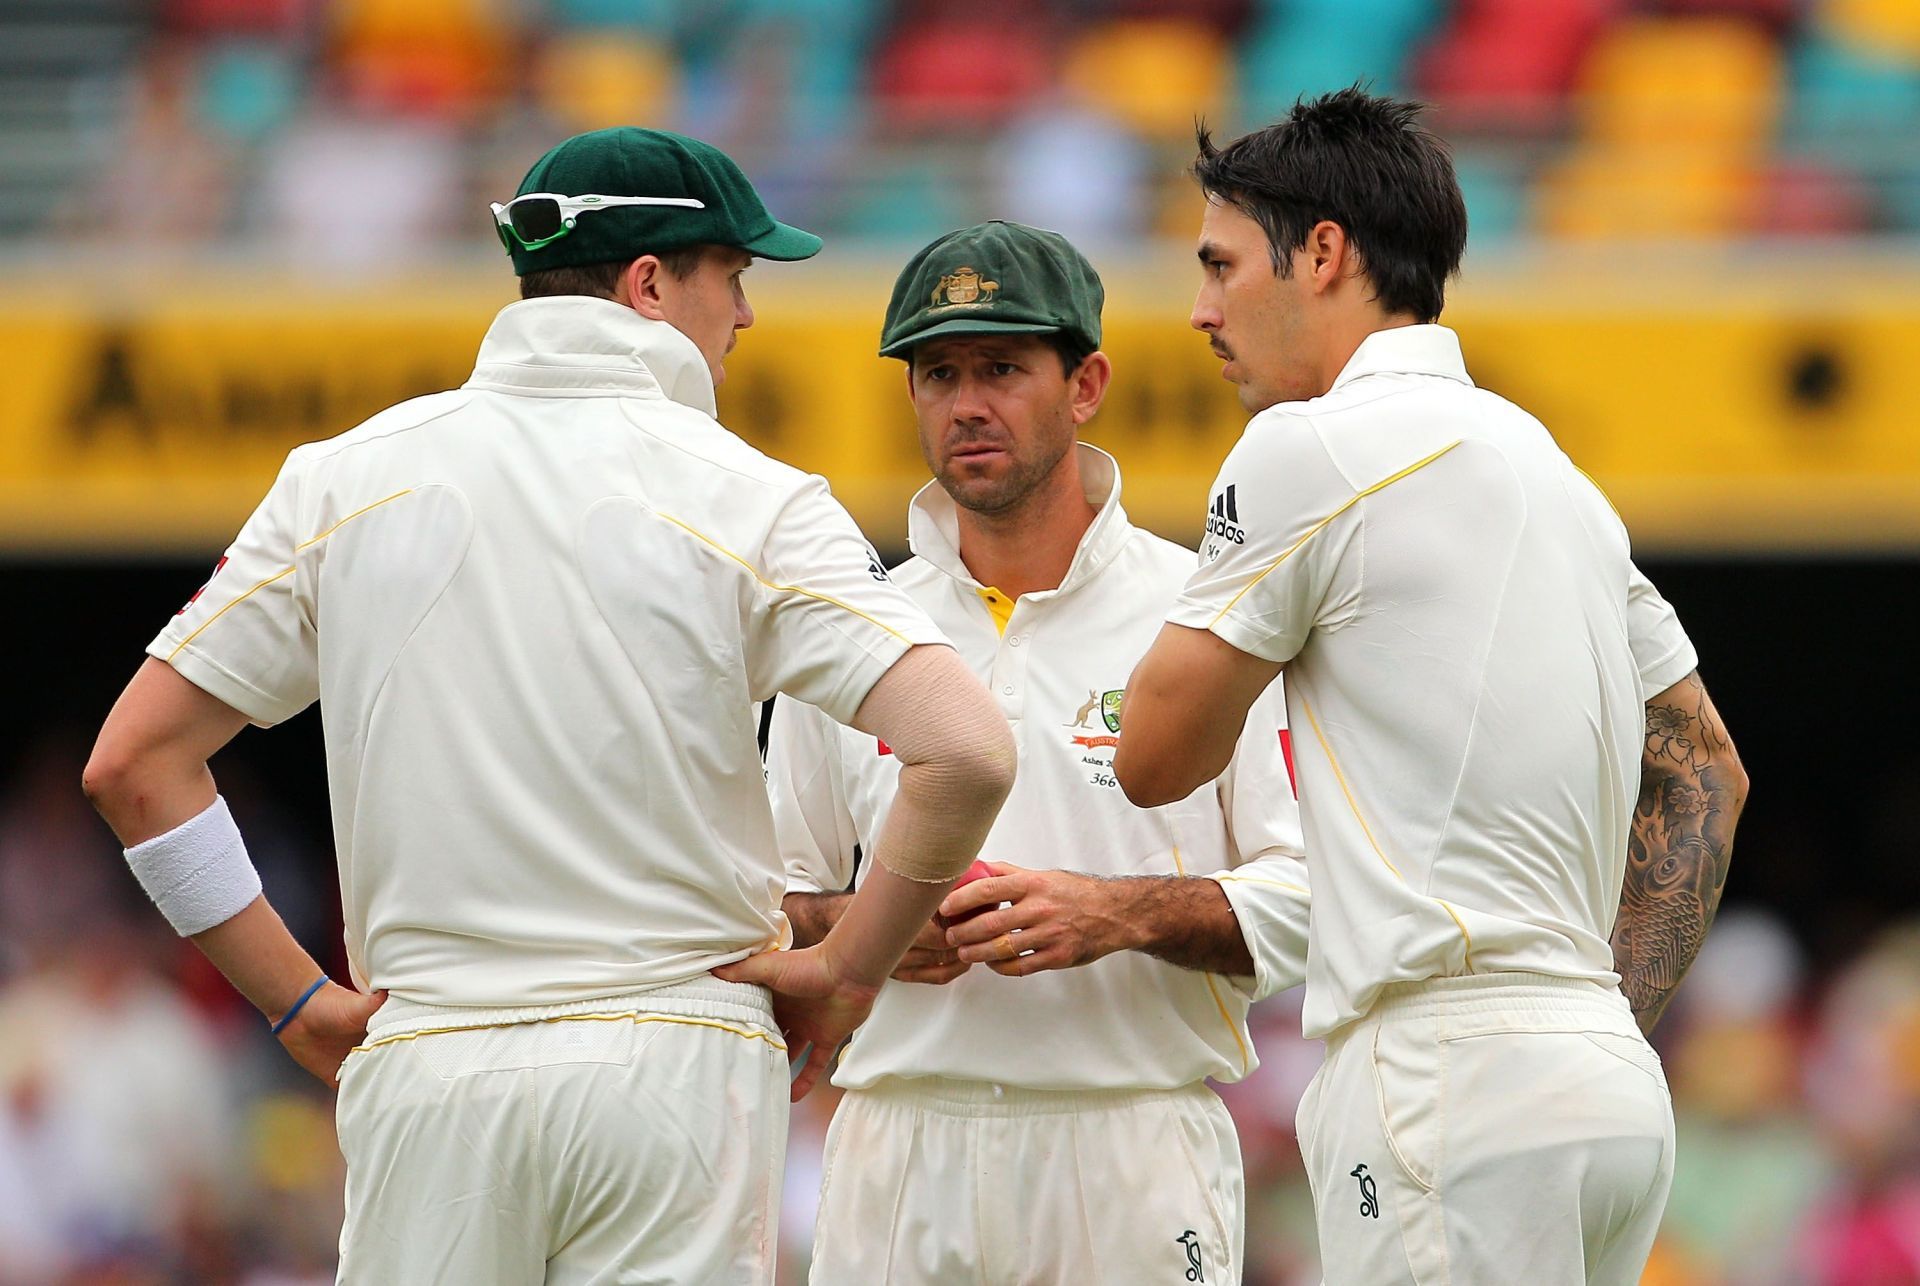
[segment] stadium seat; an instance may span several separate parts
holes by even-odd
[[[677,68],[669,51],[647,37],[612,31],[573,31],[556,36],[540,52],[533,77],[538,101],[568,130],[576,132],[634,123],[672,120],[677,88]]]
[[[1833,236],[1859,233],[1870,228],[1875,216],[1874,194],[1858,177],[1843,171],[1827,160],[1809,157],[1776,160],[1765,172],[1753,215],[1746,230],[1764,236]]]
[[[884,166],[884,181],[853,191],[834,224],[847,236],[914,246],[968,221],[972,213],[953,191],[954,175],[944,170],[938,160],[904,153],[895,164]]]
[[[1001,122],[1051,82],[1051,55],[1047,47],[1018,27],[991,21],[939,20],[903,27],[881,46],[875,59],[871,81],[875,106],[886,123],[897,128],[939,130],[968,130]]]
[[[1920,128],[1920,63],[1886,51],[1822,35],[1811,35],[1796,46],[1791,55],[1792,106],[1787,115],[1789,137],[1810,142],[1877,140],[1905,142]]]
[[[1581,60],[1596,35],[1621,6],[1624,0],[1561,0],[1544,6],[1531,0],[1464,0],[1446,29],[1417,55],[1411,75],[1417,91],[1447,109],[1450,119],[1478,122],[1508,130],[1517,124],[1551,128],[1561,116],[1553,107],[1566,95]]]
[[[1805,6],[1802,0],[1656,0],[1641,7],[1647,11],[1671,17],[1728,17],[1747,20],[1760,24],[1776,37],[1787,35],[1795,24]]]
[[[667,37],[674,30],[676,6],[672,0],[547,0],[549,11],[557,28],[603,28],[646,33],[659,37]]]
[[[177,33],[203,33],[295,36],[299,33],[314,6],[311,0],[170,0],[161,7],[166,28]]]
[[[1232,92],[1232,69],[1223,40],[1214,31],[1193,22],[1137,19],[1111,23],[1094,29],[1072,45],[1065,62],[1064,80],[1087,104],[1151,138],[1190,138],[1196,115],[1218,120]]]
[[[1737,155],[1749,154],[1770,138],[1781,103],[1782,62],[1777,46],[1756,23],[1731,19],[1643,19],[1626,20],[1605,32],[1590,51],[1579,76],[1583,136],[1605,147],[1667,147],[1678,144]]]
[[[1263,123],[1284,113],[1300,95],[1327,92],[1365,79],[1376,92],[1396,92],[1404,86],[1408,61],[1415,44],[1439,15],[1436,0],[1348,0],[1332,5],[1311,4],[1298,0],[1270,4],[1241,43],[1240,71],[1242,109],[1249,122]]]
[[[1583,147],[1545,171],[1534,192],[1534,220],[1540,231],[1550,236],[1569,239],[1633,238],[1658,241],[1726,237],[1742,229],[1753,217],[1760,180],[1751,165],[1728,154],[1716,154],[1691,145],[1601,144]]]
[[[1874,49],[1920,63],[1920,5],[1913,0],[1824,0],[1817,7],[1819,25],[1840,37],[1865,48]]]
[[[1525,187],[1522,175],[1510,164],[1502,164],[1498,158],[1460,150],[1455,154],[1455,168],[1469,217],[1469,248],[1483,248],[1512,237],[1524,224],[1526,211]]]
[[[340,0],[331,8],[334,56],[350,95],[366,106],[456,120],[471,115],[485,98],[499,90],[508,75],[509,34],[490,0]]]
[[[198,107],[201,119],[234,142],[249,143],[261,140],[294,116],[302,88],[294,62],[276,42],[245,39],[231,39],[210,43],[201,60]]]

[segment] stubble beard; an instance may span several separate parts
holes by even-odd
[[[948,469],[938,475],[942,486],[958,506],[986,520],[1003,522],[1018,516],[1046,479],[1051,475],[1075,444],[1070,437],[1062,449],[1046,458],[1015,459],[1012,469],[1002,478],[969,480],[957,475],[950,457]]]

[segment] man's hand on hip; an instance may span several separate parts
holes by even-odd
[[[305,1003],[277,1038],[294,1060],[330,1087],[338,1089],[338,1071],[352,1049],[364,1041],[369,1021],[388,998],[385,991],[364,995],[329,981]]]
[[[775,1020],[788,1045],[790,1059],[805,1052],[806,1060],[791,1084],[791,1102],[804,1098],[825,1071],[841,1043],[867,1018],[879,988],[865,987],[843,978],[830,951],[819,946],[797,950],[766,951],[712,971],[724,980],[765,985],[774,993]]]

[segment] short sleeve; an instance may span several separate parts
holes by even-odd
[[[1683,679],[1698,666],[1697,653],[1673,609],[1636,565],[1630,564],[1627,615],[1630,644],[1641,682],[1643,700],[1651,698]]]
[[[793,495],[776,517],[762,545],[759,573],[764,587],[747,639],[747,663],[753,698],[762,700],[779,691],[820,708],[840,723],[849,723],[876,681],[913,645],[948,643],[926,614],[896,585],[852,519],[815,476]]]
[[[1357,532],[1353,490],[1331,460],[1309,420],[1295,414],[1269,412],[1255,418],[1224,463],[1211,494],[1199,567],[1167,616],[1172,623],[1210,631],[1239,650],[1277,663],[1291,660],[1305,644],[1310,630],[1327,619],[1345,555]]]
[[[311,605],[302,601],[295,559],[302,536],[296,531],[297,457],[291,455],[268,493],[215,567],[211,577],[150,644],[146,652],[172,666],[181,676],[263,727],[280,723],[318,698],[317,637]]]
[[[766,766],[776,840],[786,872],[788,892],[811,893],[844,891],[854,876],[854,849],[858,839],[847,796],[841,750],[841,728],[817,709],[784,696],[776,699],[769,730]]]

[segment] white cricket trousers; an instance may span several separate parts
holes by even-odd
[[[1240,1281],[1244,1216],[1242,1164],[1235,1127],[1220,1099],[1203,1083],[1169,1091],[1040,1091],[937,1078],[915,1078],[846,1093],[828,1131],[810,1286],[1116,1286],[1207,1283],[1229,1286]]]
[[[1390,986],[1367,1015],[1332,1035],[1324,1064],[1302,1098],[1297,1118],[1302,1151],[1314,1194],[1325,1286],[1630,1286],[1638,1282],[1658,1228],[1673,1174],[1674,1134],[1670,1097],[1660,1064],[1617,989],[1583,981],[1525,973],[1496,973]]]
[[[786,1055],[765,989],[708,978],[649,991],[567,1005],[494,1011],[436,1008],[389,999],[339,1073],[338,1132],[348,1171],[339,1282],[351,1286],[611,1286],[772,1283],[788,1116]]]

